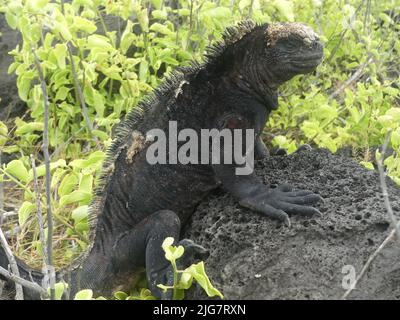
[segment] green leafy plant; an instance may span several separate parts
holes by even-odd
[[[173,292],[172,300],[182,300],[185,296],[185,290],[189,289],[192,285],[194,280],[201,286],[209,297],[217,296],[223,299],[222,293],[213,286],[206,273],[203,261],[192,265],[183,270],[179,270],[177,267],[177,261],[184,253],[184,246],[173,246],[174,238],[168,237],[163,242],[162,247],[165,253],[165,257],[171,264],[173,271],[174,283],[170,286],[159,284],[157,286],[165,291],[172,290]],[[150,289],[142,288],[138,291],[135,287],[131,294],[121,291],[117,291],[113,293],[113,300],[152,300],[157,299],[151,294]],[[84,289],[76,293],[73,300],[105,300],[107,299],[101,296],[94,299],[92,290],[88,289]],[[69,287],[64,283],[57,283],[55,286],[55,294],[56,300],[60,300],[62,298],[64,291]]]
[[[205,271],[204,262],[202,261],[196,264],[194,264],[183,270],[179,270],[177,267],[177,260],[182,257],[184,250],[184,246],[173,246],[174,238],[169,237],[164,240],[162,247],[165,253],[165,258],[172,263],[174,281],[171,286],[160,284],[157,286],[165,291],[169,290],[173,290],[173,300],[180,300],[184,298],[184,292],[191,287],[194,280],[201,286],[209,297],[218,296],[223,299],[223,296],[211,283]]]

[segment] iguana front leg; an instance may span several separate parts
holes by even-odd
[[[311,215],[316,214],[321,215],[318,209],[308,206],[321,200],[321,196],[309,190],[294,191],[289,185],[283,184],[275,188],[271,188],[263,184],[258,177],[253,174],[245,176],[235,174],[235,165],[214,165],[214,171],[217,177],[222,184],[223,188],[235,197],[238,201],[240,205],[247,208],[264,214],[269,217],[280,220],[290,227],[290,220],[288,214],[292,214]]]
[[[238,167],[234,164],[214,164],[213,169],[217,180],[221,182],[224,189],[234,196],[238,201],[241,206],[248,208],[284,222],[286,225],[290,226],[290,220],[288,214],[297,214],[306,215],[321,214],[318,209],[309,206],[323,199],[321,196],[309,190],[294,191],[291,186],[284,184],[274,188],[269,187],[263,183],[253,172],[248,175],[237,175],[236,168]],[[257,127],[254,123],[257,123],[257,116],[229,114],[216,123],[220,124],[219,129],[242,130],[243,136],[246,129]],[[242,138],[242,151],[250,149],[245,144],[245,139]],[[257,129],[255,133],[257,140],[259,131]],[[219,151],[223,154],[224,144]]]

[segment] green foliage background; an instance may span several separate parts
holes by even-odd
[[[20,201],[18,221],[7,222],[9,229],[18,224],[21,229],[12,244],[16,253],[29,263],[37,266],[41,264],[42,254],[35,214],[36,210],[32,170],[29,155],[33,154],[37,162],[42,206],[45,214],[44,177],[45,172],[41,148],[44,123],[44,100],[34,62],[33,50],[38,55],[45,76],[50,102],[50,134],[52,204],[55,220],[54,248],[57,266],[63,266],[87,247],[89,226],[87,219],[88,209],[107,146],[111,144],[112,128],[146,94],[159,84],[161,79],[178,65],[185,65],[193,58],[201,60],[206,47],[219,38],[225,27],[246,18],[251,18],[257,22],[300,21],[311,25],[325,43],[325,60],[314,75],[297,77],[280,90],[280,109],[273,114],[265,129],[265,139],[269,144],[286,148],[291,152],[305,142],[334,151],[348,145],[354,150],[358,160],[369,168],[376,149],[383,141],[387,131],[391,130],[391,147],[395,152],[385,160],[388,174],[400,185],[400,110],[399,81],[400,21],[397,25],[387,10],[394,9],[400,15],[400,0],[375,1],[359,0],[219,0],[215,1],[199,0],[168,1],[164,0],[75,0],[63,4],[59,1],[37,0],[0,0],[0,10],[5,16],[9,25],[22,33],[23,43],[10,52],[16,61],[9,67],[9,73],[17,73],[17,84],[20,98],[27,103],[28,110],[24,116],[7,123],[0,123],[0,144],[2,153],[14,154],[15,159],[0,169],[7,189],[6,197],[17,197]],[[82,90],[89,119],[85,119],[73,77],[72,61],[75,67],[79,86]]]

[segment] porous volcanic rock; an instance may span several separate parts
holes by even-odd
[[[21,43],[21,36],[19,32],[11,29],[7,24],[4,14],[0,14],[0,91],[0,120],[6,120],[22,114],[25,108],[25,104],[18,97],[18,91],[16,83],[16,78],[15,74],[9,75],[8,73],[8,69],[10,65],[14,60],[13,56],[9,55],[8,52],[14,49],[17,45]]]
[[[231,196],[221,191],[215,193],[201,203],[185,230],[184,235],[210,250],[210,256],[206,262],[206,270],[215,286],[221,290],[227,299],[339,299],[345,291],[342,286],[343,277],[349,274],[345,266],[353,266],[358,274],[368,258],[390,232],[390,226],[380,187],[378,173],[363,167],[353,160],[344,156],[334,155],[325,150],[313,150],[287,156],[273,156],[260,161],[256,165],[256,172],[263,180],[265,184],[289,183],[297,189],[309,189],[321,194],[325,201],[316,205],[324,216],[317,217],[291,216],[292,228],[240,207]],[[350,294],[349,299],[400,299],[400,246],[392,240],[372,264],[368,271],[355,290]],[[388,177],[387,182],[392,206],[396,215],[400,216],[400,188]],[[188,293],[188,298],[206,298],[198,288]]]

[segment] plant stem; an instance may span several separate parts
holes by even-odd
[[[171,263],[173,267],[174,276],[173,277],[173,300],[176,300],[177,296],[176,298],[177,293],[178,275],[177,269],[176,262],[174,259]]]
[[[49,261],[48,256],[48,249],[46,245],[46,241],[44,229],[43,218],[41,208],[41,203],[39,190],[37,174],[35,162],[33,155],[30,155],[31,162],[33,173],[34,187],[36,202],[36,210],[37,218],[39,229],[40,239],[42,246],[44,261],[44,266],[47,277],[47,279],[50,279],[53,268],[49,265],[46,263]]]
[[[20,277],[19,270],[17,263],[9,246],[2,230],[0,226],[0,244],[3,248],[6,254],[7,258],[8,259],[10,268],[12,272],[15,276]],[[23,292],[21,284],[15,282],[15,286],[16,292],[15,299],[18,300],[22,300],[24,299]]]
[[[12,281],[32,290],[36,292],[40,293],[41,296],[46,297],[48,296],[47,292],[39,285],[35,283],[22,278],[12,273],[0,266],[0,275],[1,275]]]
[[[379,175],[381,188],[385,206],[387,212],[393,228],[396,230],[397,239],[400,244],[400,228],[397,223],[397,220],[393,212],[393,210],[391,206],[388,192],[386,182],[386,175],[384,169],[384,159],[387,148],[391,135],[391,130],[388,130],[385,137],[384,143],[382,148],[382,152],[377,162],[378,166]]]
[[[49,142],[48,134],[49,130],[48,126],[49,124],[49,104],[47,90],[46,85],[43,74],[38,57],[37,56],[35,50],[32,45],[32,51],[35,59],[35,63],[39,77],[42,91],[44,99],[44,122],[43,143],[42,148],[44,156],[45,168],[46,201],[47,223],[48,232],[47,237],[47,265],[51,267],[53,266],[53,246],[52,242],[53,238],[53,219],[51,207],[51,180],[50,163],[49,148],[48,150]],[[55,276],[52,271],[49,278],[50,286],[50,296],[51,300],[55,300],[55,291],[54,287],[55,283]]]

